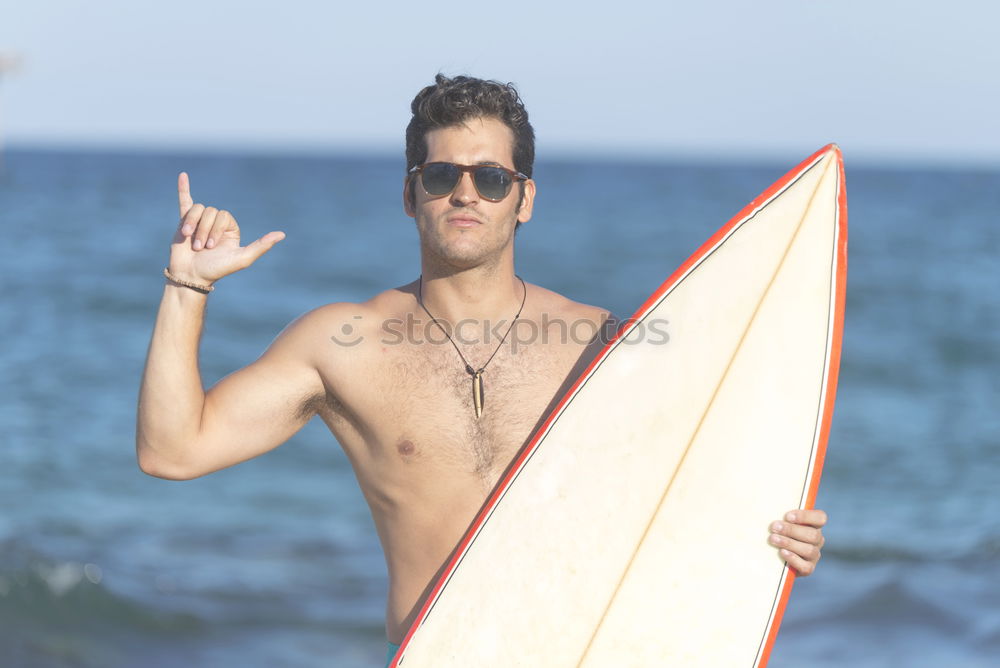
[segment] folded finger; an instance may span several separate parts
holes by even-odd
[[[776,534],[771,534],[769,541],[772,545],[781,548],[782,553],[789,552],[807,561],[816,562],[820,557],[820,550],[818,546],[811,543],[800,541]]]
[[[198,227],[202,214],[206,208],[200,204],[194,204],[189,209],[187,213],[182,217],[181,221],[180,230],[181,234],[187,237],[194,233]]]
[[[212,248],[217,245],[225,233],[235,226],[235,220],[231,214],[225,210],[220,210],[207,240],[206,239],[205,248]]]
[[[772,523],[771,528],[772,532],[800,541],[817,545],[822,545],[824,539],[820,529],[810,526],[804,526],[780,521]]]
[[[807,576],[812,574],[815,569],[815,562],[806,560],[786,549],[783,549],[778,552],[783,560],[800,576]]]
[[[203,248],[209,236],[216,221],[218,213],[217,209],[213,207],[207,207],[202,214],[197,229],[194,233],[192,241],[192,249],[199,250]]]
[[[787,512],[785,518],[788,522],[816,527],[824,527],[828,519],[827,515],[824,511],[816,509],[798,509]]]

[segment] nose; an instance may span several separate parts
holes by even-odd
[[[453,204],[457,205],[466,206],[478,200],[479,196],[478,192],[473,181],[473,175],[469,172],[462,172],[458,181],[450,196]]]

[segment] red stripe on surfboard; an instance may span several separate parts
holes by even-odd
[[[508,467],[501,480],[482,507],[453,553],[403,640],[398,651],[390,664],[390,668],[398,668],[398,663],[411,639],[424,620],[471,543],[524,464],[547,433],[555,420],[596,368],[603,362],[609,353],[631,329],[628,325],[636,322],[671,289],[693,266],[699,262],[734,228],[790,183],[798,178],[828,151],[835,150],[840,169],[842,239],[846,243],[846,195],[843,189],[843,170],[839,147],[830,143],[798,164],[742,209],[708,239],[663,282],[623,325],[582,373],[550,413],[531,439],[519,452]],[[764,660],[759,666],[764,667],[791,589],[791,583],[794,577],[790,577],[784,586],[772,630],[765,648]],[[843,289],[839,282],[841,272],[838,268],[838,310],[843,308]],[[835,335],[838,362],[840,335],[839,328]],[[818,474],[809,495],[814,498],[818,480]],[[817,463],[821,471],[822,459],[817,455]],[[825,454],[825,432],[821,449]],[[828,394],[827,401],[832,411],[832,403]],[[829,427],[826,416],[824,430]]]
[[[848,236],[846,186],[842,155],[837,145],[831,145],[826,148],[835,151],[838,171],[838,191],[837,196],[838,218],[838,236],[835,257],[836,268],[832,333],[827,373],[825,400],[816,455],[804,507],[814,508],[828,443],[839,376],[846,295],[847,245]],[[764,668],[768,663],[796,576],[794,570],[788,569],[787,578],[783,586],[767,639],[756,668]]]

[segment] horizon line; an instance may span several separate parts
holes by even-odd
[[[0,154],[20,152],[142,154],[279,158],[339,158],[404,159],[404,149],[383,143],[360,144],[347,142],[310,145],[285,142],[249,142],[241,145],[231,142],[208,143],[155,141],[99,140],[64,139],[53,140],[30,140],[9,139],[0,149]],[[767,166],[784,164],[811,150],[782,145],[771,148],[755,148],[724,149],[720,147],[672,147],[637,149],[614,149],[598,147],[577,148],[556,145],[545,148],[541,158],[536,151],[536,164],[570,162],[603,162],[675,165],[724,165]],[[853,165],[864,168],[913,170],[928,169],[990,171],[1000,169],[1000,156],[950,154],[889,151],[853,150],[844,148],[845,158]]]

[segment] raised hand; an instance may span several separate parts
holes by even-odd
[[[177,278],[201,284],[210,284],[223,277],[249,266],[286,236],[283,232],[273,231],[245,246],[240,247],[240,231],[236,219],[227,211],[194,203],[190,191],[190,183],[187,173],[181,172],[178,178],[178,194],[180,222],[171,247],[169,271]]]

